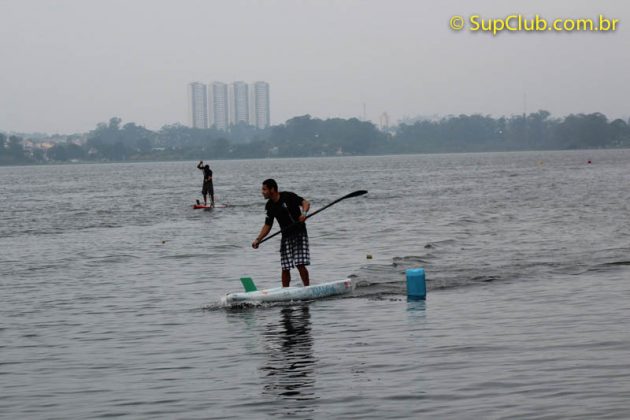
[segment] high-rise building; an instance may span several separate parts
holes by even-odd
[[[194,128],[208,129],[208,104],[207,87],[205,84],[197,82],[191,82],[188,87],[189,123]]]
[[[238,81],[232,83],[231,88],[230,108],[231,118],[231,123],[235,125],[241,123],[249,124],[249,92],[248,85],[244,82]]]
[[[258,81],[253,84],[253,90],[254,114],[253,118],[255,126],[260,129],[268,127],[270,124],[270,110],[269,87],[268,83],[262,81]]]
[[[211,98],[210,102],[211,106],[212,125],[219,130],[228,130],[228,119],[229,113],[227,84],[220,82],[214,82],[210,85],[211,87],[210,94]]]

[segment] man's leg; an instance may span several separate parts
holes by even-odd
[[[210,193],[208,186],[205,180],[202,188],[202,192],[204,199],[204,205],[207,205],[207,198],[209,191]]]
[[[291,278],[290,274],[290,270],[282,270],[282,287],[289,287]]]
[[[281,240],[280,254],[280,258],[282,273],[281,280],[282,278],[282,287],[289,287],[291,278],[290,270],[293,266],[290,253],[290,247],[289,240],[283,236]]]
[[[304,286],[309,286],[310,282],[308,269],[307,269],[305,265],[298,265],[297,268],[298,270]]]
[[[308,239],[306,232],[304,232],[296,236],[292,244],[292,254],[294,263],[298,270],[304,286],[309,286],[310,282],[308,269],[306,267],[310,262],[310,255]]]

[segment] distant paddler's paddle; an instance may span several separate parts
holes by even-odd
[[[306,219],[307,219],[317,214],[335,204],[341,201],[346,199],[360,196],[365,194],[369,191],[365,190],[359,190],[348,194],[338,199],[337,199],[325,206],[320,209],[315,211],[307,216]],[[261,240],[258,244],[259,245],[268,240],[281,233],[291,229],[300,223],[304,222],[296,222],[289,226]]]

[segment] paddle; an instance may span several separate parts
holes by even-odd
[[[335,200],[327,205],[316,211],[308,215],[306,218],[307,219],[317,214],[335,204],[345,199],[351,198],[363,195],[367,193],[367,190],[359,190],[348,194],[340,198]],[[296,222],[289,226],[276,232],[273,234],[261,240],[258,244],[259,245],[275,236],[292,228],[302,222]]]

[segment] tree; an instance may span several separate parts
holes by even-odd
[[[614,147],[630,147],[630,127],[624,120],[620,119],[616,119],[610,123],[610,127],[611,143]]]
[[[10,157],[14,159],[15,161],[20,162],[26,160],[26,159],[22,142],[22,138],[14,135],[9,137],[8,153]]]
[[[600,113],[587,114],[589,115],[581,114],[576,115],[572,114],[565,118],[564,121],[557,126],[554,133],[556,140],[562,148],[575,149],[585,149],[606,147],[610,145],[611,133],[611,129],[607,121],[607,117]]]
[[[56,161],[67,161],[77,159],[77,160],[85,158],[86,155],[84,149],[77,145],[73,143],[58,143],[52,147],[47,151],[47,155],[49,159]]]
[[[115,130],[116,131],[120,129],[120,125],[122,121],[122,119],[118,117],[113,117],[109,119],[109,124],[108,128],[111,130]]]

